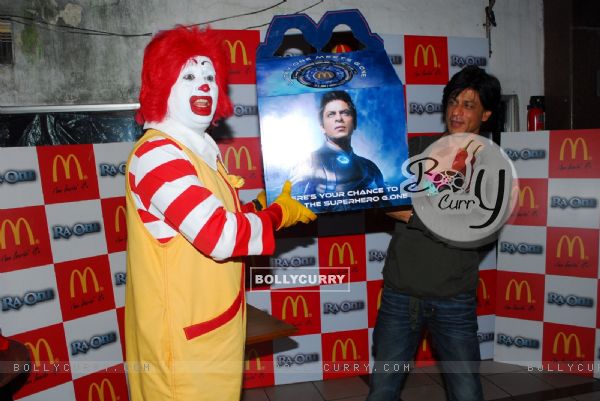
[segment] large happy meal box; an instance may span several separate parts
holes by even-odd
[[[406,119],[403,86],[392,67],[380,37],[371,32],[362,14],[357,10],[326,12],[318,24],[304,14],[277,16],[271,22],[264,41],[257,49],[257,93],[265,183],[268,203],[272,202],[279,194],[286,180],[292,181],[292,196],[317,213],[355,210],[378,207],[391,207],[410,203],[409,198],[398,189],[405,178],[401,170],[402,164],[407,158]],[[297,28],[302,34],[303,46],[285,48],[286,31]],[[351,33],[337,35],[333,28],[341,24],[351,27]]]

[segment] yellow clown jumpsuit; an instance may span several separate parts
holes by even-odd
[[[131,401],[169,400],[178,401],[237,401],[240,397],[243,368],[243,359],[245,336],[245,307],[242,263],[238,260],[216,261],[202,254],[180,234],[162,244],[147,231],[137,212],[128,179],[126,182],[127,225],[128,229],[126,300],[125,316],[126,350]],[[240,211],[238,195],[226,179],[227,174],[220,161],[216,172],[182,144],[178,143],[192,162],[202,183],[220,200],[228,211]],[[143,140],[165,135],[155,131],[148,131]],[[144,141],[139,141],[132,154]]]

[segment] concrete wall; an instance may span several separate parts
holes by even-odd
[[[14,66],[0,66],[0,106],[48,105],[104,103],[132,103],[137,101],[142,52],[150,37],[89,36],[58,32],[46,25],[31,25],[13,24],[15,49]],[[235,0],[230,2],[201,0],[171,1],[162,0],[0,0],[0,13],[40,18],[46,22],[91,29],[128,34],[154,32],[180,24],[191,24],[256,11],[275,4],[279,0]],[[498,0],[494,8],[498,27],[492,30],[492,55],[489,69],[500,78],[504,94],[517,94],[519,98],[521,127],[525,121],[525,109],[529,96],[543,94],[543,41],[542,0]],[[484,12],[487,0],[326,0],[305,12],[317,21],[326,10],[358,8],[366,17],[373,31],[380,33],[485,37]],[[213,23],[213,27],[225,29],[241,29],[269,23],[272,15],[293,13],[315,4],[316,0],[289,0],[275,8],[255,14]]]

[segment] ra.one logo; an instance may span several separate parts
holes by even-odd
[[[478,341],[479,343],[490,342],[494,340],[494,332],[479,332],[477,333]]]
[[[591,308],[594,306],[594,302],[593,298],[577,296],[572,294],[570,295],[563,295],[552,292],[549,292],[547,300],[549,304],[554,304],[560,306],[566,305],[572,307],[580,307]]]
[[[95,350],[100,348],[108,344],[113,343],[117,341],[117,337],[115,332],[110,332],[105,334],[92,336],[89,340],[76,340],[71,343],[71,355],[76,355],[81,353],[86,354],[90,349]]]
[[[386,257],[386,253],[385,251],[377,250],[369,250],[368,255],[368,261],[374,262],[372,261],[380,262],[384,261]]]
[[[316,258],[311,256],[296,256],[288,258],[271,258],[272,267],[293,267],[314,266],[316,263]]]
[[[505,151],[508,156],[512,161],[523,160],[525,161],[535,159],[546,159],[546,150],[542,149],[523,149],[519,150],[509,149],[505,149]]]
[[[574,209],[585,208],[597,208],[597,199],[593,198],[572,197],[570,198],[559,196],[551,196],[551,207],[565,209],[569,207]]]
[[[497,343],[502,345],[506,345],[508,347],[514,346],[518,348],[527,348],[538,349],[540,345],[540,341],[536,339],[522,337],[520,336],[513,337],[505,334],[499,333],[497,337]]]
[[[468,65],[474,65],[480,67],[485,67],[487,64],[487,57],[469,56],[465,56],[451,55],[450,58],[451,66],[457,67],[461,68]]]
[[[27,291],[24,295],[20,296],[10,296],[2,297],[0,301],[2,305],[2,311],[5,312],[11,310],[19,310],[23,305],[28,306],[32,306],[37,304],[41,302],[53,300],[55,297],[54,289],[51,288],[42,290],[34,291]]]
[[[503,253],[516,254],[514,253],[525,254],[543,254],[543,246],[538,244],[519,243],[515,244],[510,242],[502,241],[500,243],[500,252]]]
[[[442,111],[442,103],[427,103],[423,104],[421,103],[411,102],[409,105],[409,114],[416,114],[421,115],[424,113],[428,114],[441,113]]]
[[[22,182],[28,182],[35,181],[37,176],[35,170],[8,170],[3,173],[0,173],[0,185],[4,183],[10,184],[14,184]]]
[[[126,285],[126,273],[124,272],[118,272],[114,274],[115,287],[116,286]]]
[[[290,367],[294,365],[302,365],[306,363],[317,362],[320,360],[320,355],[317,353],[299,353],[295,355],[278,355],[276,358],[278,367]]]
[[[237,104],[235,105],[234,106],[234,115],[238,117],[252,115],[258,115],[258,107],[255,105],[241,105]]]
[[[336,314],[340,312],[346,313],[351,311],[362,310],[365,308],[365,302],[360,300],[358,301],[344,301],[340,303],[325,302],[323,305],[324,314]]]
[[[87,234],[96,233],[101,231],[101,226],[99,222],[91,222],[87,223],[77,223],[70,227],[66,226],[56,225],[52,227],[53,237],[55,239],[68,239],[74,235],[80,237]]]
[[[126,162],[122,162],[117,165],[108,163],[100,163],[99,166],[100,176],[104,177],[109,176],[114,177],[118,175],[125,175],[126,167]]]

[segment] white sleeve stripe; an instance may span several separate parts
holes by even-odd
[[[183,152],[171,145],[167,145],[158,147],[146,153],[138,159],[138,163],[136,164],[135,179],[136,185],[140,183],[147,173],[164,164],[176,160],[181,159],[189,161]]]
[[[177,179],[171,182],[165,182],[152,196],[150,201],[157,209],[161,210],[163,214],[172,203],[177,200],[177,198],[189,188],[193,186],[201,186],[201,184],[195,175],[189,175]]]
[[[251,213],[248,213],[244,215],[246,216],[250,223],[251,231],[250,240],[248,246],[248,255],[258,255],[262,254],[263,248],[263,228],[261,219],[255,214]]]
[[[234,248],[236,244],[237,228],[237,219],[234,213],[228,212],[226,215],[226,221],[219,238],[219,239],[210,255],[216,259],[224,259],[230,257],[233,253]]]
[[[222,204],[220,200],[213,195],[211,195],[192,209],[188,215],[183,220],[178,228],[181,233],[191,242],[194,242],[198,234],[205,225],[209,219]]]
[[[177,235],[177,231],[172,229],[172,228],[162,221],[154,221],[156,222],[146,223],[144,225],[151,235],[156,239],[161,239],[173,237]]]

